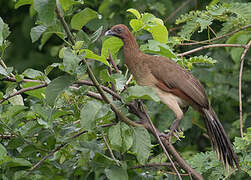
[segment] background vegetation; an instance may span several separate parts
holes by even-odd
[[[159,102],[157,98],[149,89],[137,86],[134,80],[129,82],[128,88],[124,88],[130,75],[123,63],[123,53],[120,49],[122,42],[116,38],[104,37],[104,32],[116,24],[126,24],[134,33],[142,51],[169,57],[192,72],[204,85],[211,102],[232,142],[240,160],[241,172],[232,170],[228,173],[224,170],[212,149],[204,127],[203,120],[191,107],[181,123],[180,142],[175,137],[171,140],[175,148],[194,170],[207,179],[248,179],[251,175],[251,156],[250,152],[251,132],[250,124],[251,106],[251,69],[251,53],[249,49],[251,42],[251,4],[246,0],[221,1],[217,0],[208,1],[188,0],[181,1],[163,0],[57,0],[0,0],[0,50],[1,54],[0,77],[0,166],[1,179],[144,179],[178,179],[177,174],[156,138],[144,128],[125,123],[119,114],[115,115],[114,111],[100,95],[89,78],[90,72],[89,65],[100,84],[110,89],[104,93],[118,111],[135,122],[141,119],[137,116],[143,109],[133,103],[129,107],[124,105],[140,99],[145,103],[146,109],[157,129],[163,132],[168,132],[168,128],[174,119],[173,113],[164,105]],[[190,179],[189,173],[176,162],[176,166],[183,179]],[[122,100],[115,99],[112,92],[116,93]],[[131,107],[138,107],[137,112],[132,112]],[[112,59],[116,66],[109,65]],[[70,28],[71,35],[67,30],[66,26]],[[242,82],[239,78],[242,73]],[[240,94],[242,102],[240,106]]]

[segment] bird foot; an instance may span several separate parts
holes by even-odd
[[[178,132],[176,129],[172,129],[167,133],[169,134],[161,133],[160,132],[160,137],[163,137],[169,140],[171,140],[171,137],[174,136],[175,136],[177,140],[181,141],[179,137],[179,135],[180,129]]]

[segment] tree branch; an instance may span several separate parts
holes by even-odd
[[[221,36],[216,37],[209,40],[200,41],[200,42],[187,43],[177,44],[180,46],[197,45],[198,44],[207,44],[213,41],[214,41],[224,38],[240,31],[248,28],[251,27],[251,24],[249,24],[247,25],[242,27],[236,30]]]
[[[203,180],[203,177],[199,174],[188,164],[186,162],[179,154],[171,143],[166,139],[162,137],[160,137],[161,140],[167,149],[170,153],[176,160],[176,161],[182,169],[183,169],[194,177],[199,180]],[[135,102],[132,102],[127,104],[128,108],[129,107],[130,112],[131,112],[138,116],[144,124],[145,128],[149,131],[154,135],[155,135],[155,131],[151,127],[148,122],[148,124],[147,125],[148,119],[145,112],[144,114],[135,104]],[[156,129],[158,136],[161,134],[158,130],[159,129]]]
[[[167,151],[160,138],[159,134],[158,134],[156,129],[149,116],[146,111],[143,103],[141,101],[141,107],[142,105],[143,112],[146,116],[147,121],[150,126],[150,128],[154,131],[152,131],[155,136],[156,137],[164,152],[171,163],[179,179],[182,180],[181,176],[176,167],[170,156]]]
[[[242,76],[243,70],[244,60],[247,53],[251,45],[251,39],[247,45],[246,45],[244,50],[241,56],[240,66],[239,79],[239,103],[240,119],[240,132],[242,139],[243,137],[243,124],[242,109]]]
[[[42,84],[34,86],[31,87],[23,88],[14,93],[11,94],[7,97],[0,100],[0,103],[3,103],[4,101],[9,99],[10,98],[23,93],[29,91],[45,87],[48,85],[46,84]]]
[[[67,35],[70,40],[73,46],[75,44],[75,40],[70,30],[70,29],[62,15],[58,6],[56,4],[56,11],[55,9],[58,18],[59,18],[60,21],[63,26],[64,30],[66,31]]]
[[[247,47],[245,45],[237,44],[211,44],[213,45],[208,45],[196,48],[189,51],[182,53],[176,55],[179,56],[185,56],[201,50],[209,48],[222,47],[236,47],[243,48]]]
[[[166,22],[167,22],[171,19],[182,9],[188,4],[189,4],[191,0],[187,0],[182,4],[174,11],[163,21]]]

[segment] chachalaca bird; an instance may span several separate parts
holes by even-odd
[[[182,108],[186,109],[191,106],[204,116],[206,128],[211,141],[217,152],[219,158],[227,169],[230,165],[234,169],[234,163],[239,170],[238,158],[233,150],[232,145],[217,116],[213,109],[210,105],[204,88],[198,79],[185,69],[166,57],[149,55],[150,54],[145,54],[140,50],[135,38],[128,28],[128,27],[122,24],[114,26],[104,34],[115,36],[121,39],[124,44],[124,61],[138,84],[142,86],[150,86],[157,94],[162,102],[168,106],[176,115],[176,119],[171,126],[167,136],[170,136],[178,128],[180,120],[181,120],[184,114]]]

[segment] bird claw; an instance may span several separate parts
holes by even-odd
[[[167,133],[169,134],[161,133],[160,132],[160,137],[163,137],[169,140],[171,140],[171,137],[174,136],[175,136],[177,140],[181,141],[179,137],[179,132],[181,132],[180,128],[179,131],[175,129],[171,130]]]

